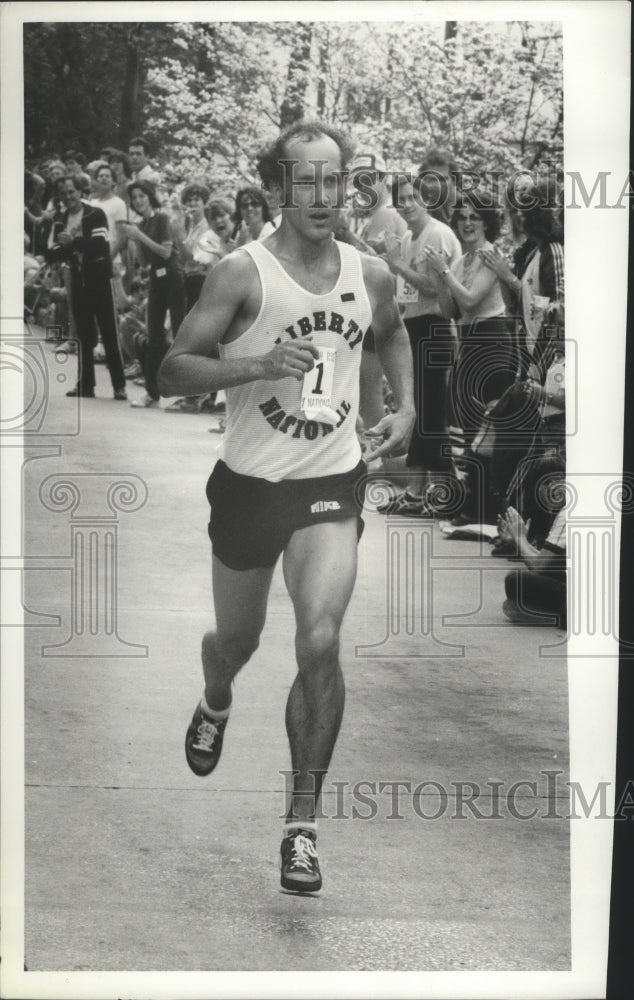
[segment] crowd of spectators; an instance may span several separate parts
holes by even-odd
[[[412,346],[418,416],[406,460],[407,484],[382,508],[385,513],[416,518],[446,517],[456,527],[479,523],[499,526],[492,555],[524,561],[526,569],[511,571],[506,580],[505,614],[514,621],[565,623],[564,537],[559,484],[565,475],[565,377],[563,220],[559,188],[551,173],[538,177],[525,170],[507,178],[500,206],[494,188],[459,170],[450,153],[433,148],[415,170],[391,172],[377,153],[360,154],[350,165],[348,196],[336,237],[384,259],[395,277],[395,291]],[[134,380],[146,390],[132,407],[158,407],[157,370],[186,313],[195,305],[207,273],[225,254],[251,240],[264,240],[280,224],[281,210],[272,193],[256,185],[241,184],[231,199],[203,178],[176,179],[150,162],[147,140],[137,136],[125,151],[106,146],[90,161],[77,149],[46,158],[25,171],[24,245],[25,317],[46,329],[57,348],[80,353],[77,383],[68,395],[94,397],[94,363],[107,363],[115,400],[127,400],[126,380]],[[361,417],[366,430],[378,422],[390,400],[368,331],[365,339],[361,377]],[[171,401],[167,411],[221,413],[225,403],[212,395]]]

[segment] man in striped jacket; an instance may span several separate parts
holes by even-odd
[[[104,347],[115,399],[126,400],[125,379],[117,332],[117,318],[112,286],[112,268],[107,219],[102,209],[81,200],[79,180],[69,175],[63,182],[62,193],[66,209],[54,221],[54,244],[47,254],[48,261],[63,261],[69,265],[71,277],[71,294],[72,308],[80,343],[78,380],[76,386],[68,392],[67,396],[95,397],[95,380],[93,350],[96,344],[96,321]]]

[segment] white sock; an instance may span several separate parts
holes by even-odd
[[[300,829],[311,831],[316,835],[317,831],[317,823],[314,821],[290,820],[285,823],[283,830],[283,837],[285,838],[292,835]]]
[[[218,710],[210,708],[203,693],[200,704],[203,714],[214,721],[221,721],[227,718],[230,714],[231,704],[224,710]]]

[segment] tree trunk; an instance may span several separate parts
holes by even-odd
[[[280,126],[284,128],[302,119],[304,112],[304,103],[308,80],[307,71],[309,67],[312,36],[312,24],[300,23],[297,27],[294,46],[290,57],[285,95],[280,110]]]
[[[141,43],[143,32],[143,25],[139,23],[131,24],[126,37],[126,61],[121,102],[121,119],[119,127],[119,143],[122,149],[127,150],[131,138],[141,131],[141,96],[143,73],[143,60],[141,52]]]
[[[317,85],[317,111],[319,116],[325,115],[326,99],[326,76],[328,60],[328,54],[325,46],[320,44],[319,51],[319,75]]]

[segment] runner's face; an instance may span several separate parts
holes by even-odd
[[[293,171],[293,184],[289,186],[289,200],[293,206],[283,209],[284,216],[298,233],[311,242],[318,242],[331,237],[337,225],[341,210],[337,205],[343,204],[342,191],[345,178],[342,173],[341,152],[335,141],[329,137],[324,136],[311,141],[296,140],[289,143],[286,150],[287,159],[296,161]]]

